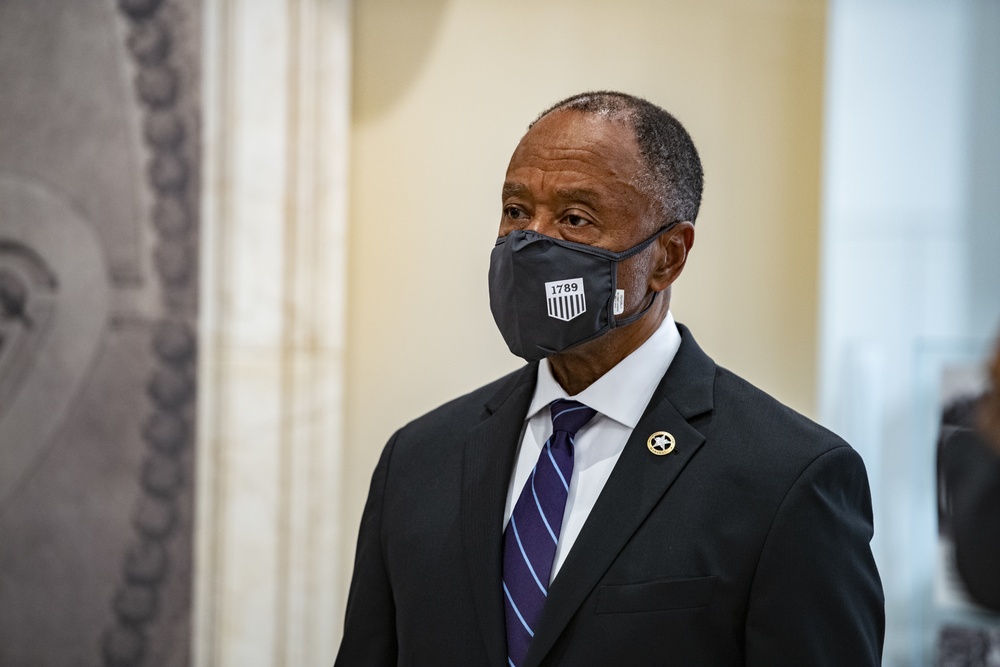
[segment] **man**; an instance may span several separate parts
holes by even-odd
[[[978,412],[978,431],[969,428],[956,429],[947,436],[941,462],[950,498],[949,517],[955,549],[956,566],[972,599],[986,607],[1000,612],[1000,495],[1000,342],[989,367],[990,389],[982,399]]]
[[[869,487],[861,458],[839,439],[713,363],[669,313],[670,292],[692,246],[703,181],[700,162],[689,136],[672,116],[642,99],[603,91],[570,97],[539,116],[511,157],[503,189],[500,234],[490,265],[491,310],[510,348],[532,362],[515,373],[440,407],[399,430],[389,442],[376,469],[362,522],[338,665],[584,666],[595,665],[878,665],[883,640],[883,595],[869,546],[872,530]]]

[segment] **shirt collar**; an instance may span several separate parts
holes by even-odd
[[[669,310],[661,325],[643,344],[576,396],[569,396],[553,376],[547,359],[542,359],[538,366],[536,388],[526,416],[528,420],[556,399],[567,398],[581,402],[602,414],[630,428],[635,428],[653,393],[669,367],[681,343],[681,338],[672,314]]]

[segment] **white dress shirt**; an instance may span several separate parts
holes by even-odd
[[[514,506],[552,430],[549,403],[560,398],[579,401],[598,412],[574,437],[574,467],[550,581],[555,577],[570,551],[609,477],[628,439],[679,348],[682,340],[669,310],[659,328],[637,349],[576,396],[569,396],[554,378],[547,361],[543,358],[538,367],[536,388],[528,410],[513,475],[509,485],[505,509],[504,527],[508,522]]]

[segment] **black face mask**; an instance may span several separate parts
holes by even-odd
[[[512,353],[529,361],[538,360],[603,335],[611,329],[633,323],[647,312],[655,300],[657,292],[641,312],[625,318],[615,319],[624,309],[624,292],[617,289],[617,271],[618,263],[644,250],[657,238],[678,223],[672,222],[632,248],[618,252],[558,239],[527,230],[518,230],[498,239],[491,255],[489,275],[490,305],[496,324]]]

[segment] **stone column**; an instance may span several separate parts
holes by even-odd
[[[194,664],[209,666],[332,664],[344,598],[337,579],[342,433],[345,273],[346,166],[349,113],[349,0],[222,0],[204,3],[204,169],[200,384],[199,405]]]

